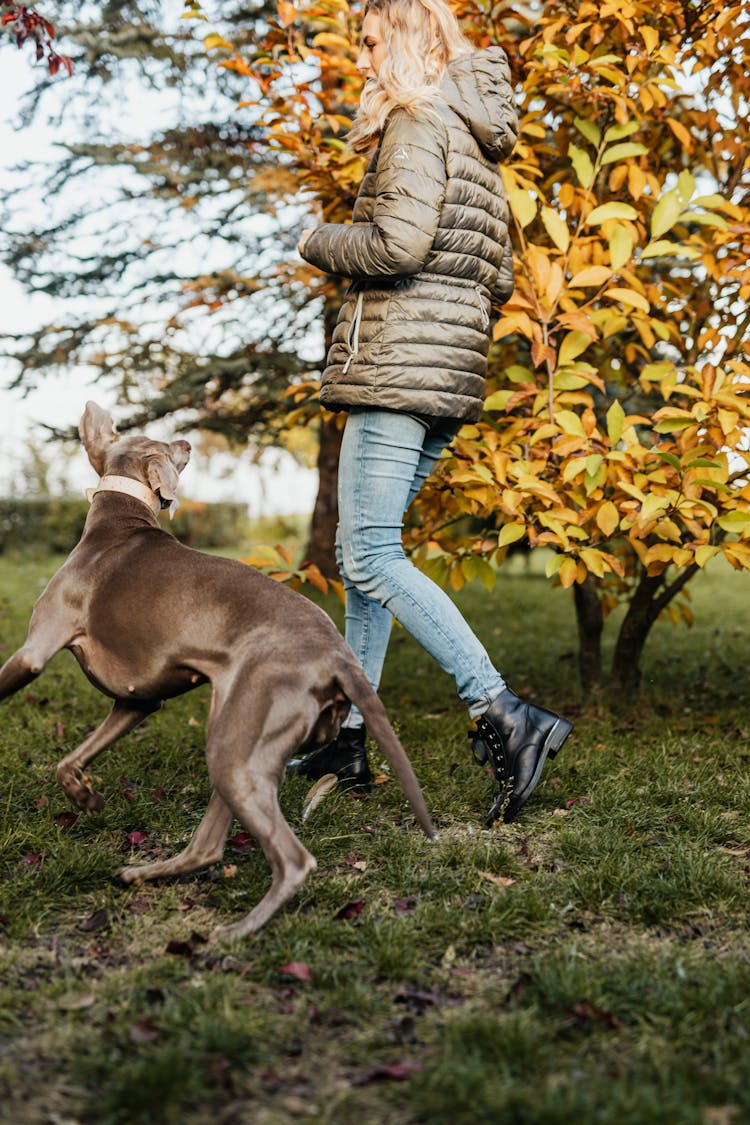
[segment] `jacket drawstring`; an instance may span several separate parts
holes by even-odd
[[[489,326],[489,316],[484,301],[484,297],[481,289],[477,286],[475,290],[478,296],[482,320],[482,324],[485,329]]]
[[[359,347],[359,333],[363,302],[364,291],[360,290],[358,294],[354,315],[350,327],[347,342],[347,346],[349,350],[349,355],[342,369],[342,374],[346,374],[352,361],[358,353]]]

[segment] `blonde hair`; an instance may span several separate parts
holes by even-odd
[[[374,11],[380,16],[382,37],[385,53],[377,78],[366,83],[361,96],[358,112],[347,138],[347,147],[356,152],[366,152],[379,137],[390,113],[396,106],[410,110],[433,103],[447,64],[453,59],[472,50],[473,46],[462,34],[456,18],[445,0],[368,0],[363,15]]]

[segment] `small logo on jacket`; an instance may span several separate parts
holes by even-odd
[[[407,151],[404,147],[398,147],[394,152],[392,157],[393,163],[401,165],[408,163],[409,159],[409,155]]]

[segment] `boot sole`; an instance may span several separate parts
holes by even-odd
[[[566,740],[573,730],[573,724],[563,718],[558,718],[547,737],[540,753],[533,776],[522,793],[511,800],[505,812],[504,823],[510,823],[529,799],[539,780],[546,761],[556,757]]]

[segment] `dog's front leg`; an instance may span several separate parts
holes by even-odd
[[[8,697],[27,685],[35,679],[43,671],[48,658],[41,658],[36,649],[27,643],[13,654],[0,669],[0,700]]]
[[[63,759],[59,764],[56,772],[57,780],[73,804],[90,814],[101,809],[105,799],[95,791],[83,771],[86,765],[120,737],[136,727],[145,717],[159,708],[161,704],[158,700],[141,702],[136,708],[131,701],[117,700],[108,716],[83,743]]]
[[[222,857],[226,840],[232,820],[232,812],[214,789],[205,814],[188,845],[182,852],[168,860],[142,865],[127,866],[116,873],[125,883],[133,883],[149,879],[183,874],[219,861]]]

